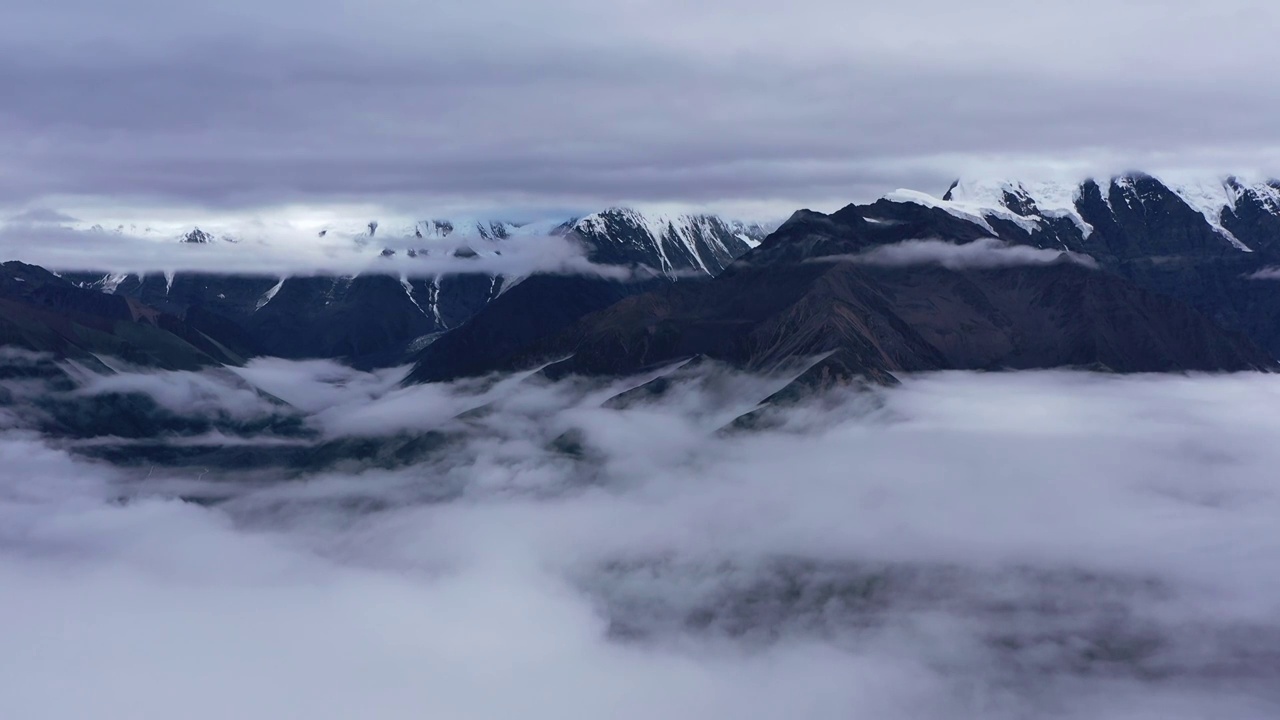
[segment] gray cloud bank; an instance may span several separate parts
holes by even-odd
[[[910,240],[874,248],[860,254],[833,256],[815,259],[816,262],[845,261],[889,267],[904,267],[916,265],[939,265],[951,269],[981,269],[1044,264],[1067,260],[1095,268],[1098,263],[1090,256],[1069,251],[1046,249],[1010,244],[994,238],[985,238],[968,243],[960,244],[939,240]]]
[[[304,201],[367,200],[414,207],[447,200],[593,207],[620,201],[781,202],[788,206],[869,198],[895,186],[940,191],[955,174],[992,166],[1112,170],[1187,165],[1215,171],[1280,170],[1275,129],[1276,95],[1260,71],[1276,60],[1270,29],[1280,23],[1280,7],[1255,0],[1180,5],[1176,13],[1155,2],[1051,1],[1018,6],[992,0],[959,4],[935,0],[853,5],[832,0],[709,2],[693,7],[669,0],[611,3],[565,0],[536,7],[514,0],[414,4],[393,0],[370,4],[356,14],[341,2],[177,4],[62,0],[15,7],[0,33],[0,89],[7,101],[0,117],[0,202],[33,207],[47,199],[86,197],[141,204],[249,207]]]
[[[586,274],[625,279],[632,272],[625,268],[594,264],[585,257],[584,247],[565,236],[527,235],[496,242],[474,237],[452,241],[448,239],[412,241],[401,238],[361,243],[337,234],[324,238],[296,231],[262,233],[261,237],[232,242],[218,240],[205,244],[182,243],[173,238],[154,239],[120,233],[80,230],[58,225],[21,223],[0,227],[0,259],[22,261],[58,271],[97,271],[119,273],[189,272],[266,275],[379,273],[418,278],[460,273],[482,273],[515,277],[538,273]],[[387,258],[379,253],[389,244],[401,249]],[[463,247],[473,251],[458,256],[455,251]],[[423,250],[410,257],[406,249]]]
[[[729,436],[717,430],[787,379],[708,371],[663,397],[617,410],[601,403],[629,384],[544,383],[530,377],[401,389],[396,370],[367,376],[330,363],[271,361],[225,376],[156,374],[100,382],[143,391],[188,412],[254,411],[240,380],[284,400],[328,434],[372,433],[455,424],[463,438],[428,463],[404,469],[321,473],[296,481],[101,466],[73,458],[57,442],[11,426],[0,439],[0,710],[4,717],[381,718],[603,717],[1230,718],[1272,717],[1280,707],[1280,580],[1276,579],[1280,380],[1264,375],[1121,378],[1073,373],[945,374],[906,378],[901,387],[776,412],[777,430]],[[568,430],[580,434],[583,453],[571,457],[550,448]]]

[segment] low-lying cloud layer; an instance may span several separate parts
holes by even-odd
[[[941,240],[911,240],[877,247],[859,254],[820,258],[820,261],[844,260],[873,265],[896,267],[919,265],[940,265],[949,269],[977,269],[1046,264],[1067,260],[1095,268],[1098,263],[1090,256],[1069,251],[1037,248],[1023,245],[1013,245],[994,238],[984,238],[969,243],[959,244]]]
[[[909,376],[899,388],[841,395],[777,413],[770,432],[726,433],[720,429],[787,380],[707,370],[662,396],[607,402],[631,383],[546,382],[530,376],[401,389],[397,370],[366,376],[331,363],[268,362],[200,380],[163,374],[105,380],[82,392],[141,391],[179,409],[192,391],[206,403],[184,412],[216,414],[218,404],[253,412],[240,380],[284,401],[326,436],[448,429],[452,440],[408,468],[315,472],[292,480],[206,468],[104,466],[67,453],[76,443],[10,427],[0,445],[0,715],[7,717],[500,717],[1016,718],[1262,718],[1280,711],[1280,580],[1276,579],[1280,381],[1270,375],[1119,377],[1059,372]]]
[[[275,230],[235,242],[183,243],[174,238],[157,239],[122,233],[80,230],[52,224],[18,223],[0,227],[0,252],[4,261],[17,260],[60,271],[96,271],[116,273],[189,272],[266,275],[382,273],[416,278],[455,273],[481,273],[513,277],[539,273],[587,274],[622,278],[630,275],[628,269],[594,264],[586,258],[584,248],[567,236],[532,234],[505,241],[492,241],[481,238],[422,240],[414,241],[398,238],[357,243],[349,236],[319,237],[313,232]],[[396,254],[381,255],[383,248],[394,249]]]

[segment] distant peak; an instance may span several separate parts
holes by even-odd
[[[828,216],[823,213],[804,208],[794,211],[783,224],[787,224],[804,221],[810,219],[826,218]]]
[[[214,238],[211,234],[201,230],[197,227],[192,230],[181,237],[181,242],[192,244],[207,244],[213,242]]]
[[[31,208],[9,218],[9,222],[43,224],[77,223],[81,221],[63,212],[49,208]]]

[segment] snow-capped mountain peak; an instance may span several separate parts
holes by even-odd
[[[1075,223],[1087,238],[1093,231],[1092,226],[1084,220],[1076,206],[1082,192],[1081,183],[1054,181],[1026,181],[958,179],[941,199],[966,207],[971,212],[981,215],[991,212],[1002,214],[1006,210],[1012,217],[1005,218],[1024,226],[1028,221],[1037,229],[1045,218],[1066,218]]]
[[[1000,235],[993,223],[1010,223],[1029,235],[1051,235],[1063,246],[1088,242],[1107,242],[1093,237],[1104,228],[1122,224],[1129,215],[1146,216],[1154,213],[1197,214],[1204,220],[1203,228],[1225,249],[1252,253],[1255,248],[1248,225],[1240,216],[1270,215],[1280,221],[1280,181],[1246,181],[1236,176],[1207,177],[1129,173],[1116,176],[1070,181],[1055,180],[959,179],[940,198],[910,190],[900,190],[885,196],[888,201],[913,203],[939,209],[976,224],[995,235]],[[1075,226],[1076,232],[1065,231],[1060,221],[1066,219]]]
[[[767,233],[762,225],[730,221],[708,214],[672,214],[656,212],[643,212],[632,208],[614,207],[582,218],[573,224],[571,230],[586,242],[594,259],[598,262],[617,264],[643,264],[670,276],[691,272],[716,275],[735,258],[758,244]]]

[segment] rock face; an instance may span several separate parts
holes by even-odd
[[[1035,237],[1014,221],[970,216],[954,208],[900,200],[886,200],[867,206],[851,206],[831,215],[801,210],[764,242],[713,280],[670,285],[624,299],[502,357],[470,355],[445,343],[422,357],[414,379],[437,379],[553,364],[549,371],[601,375],[629,374],[698,355],[752,370],[770,370],[804,357],[822,358],[809,375],[809,382],[839,382],[862,376],[889,382],[893,372],[950,369],[1019,369],[1076,366],[1104,368],[1120,372],[1270,369],[1275,361],[1241,333],[1225,330],[1183,302],[1143,288],[1128,279],[1063,251],[994,266],[949,266],[925,260],[900,264],[869,263],[868,252],[927,237],[964,246],[997,234],[996,221]],[[1207,253],[1206,233],[1184,229],[1180,240]],[[1128,236],[1116,238],[1117,247],[1133,247]],[[471,322],[488,321],[491,308]],[[1228,247],[1214,253],[1240,252]]]
[[[791,293],[773,294],[749,304],[745,301],[760,278],[748,272],[707,292],[670,291],[630,299],[596,316],[549,345],[551,356],[573,349],[567,368],[584,373],[624,374],[695,354],[753,369],[768,370],[791,358],[832,353],[832,359],[857,374],[882,377],[891,372],[951,369],[989,370],[1089,366],[1127,372],[1260,369],[1270,366],[1270,359],[1242,337],[1227,334],[1184,305],[1133,286],[1119,278],[1067,261],[1061,265],[958,271],[935,266],[919,268],[869,268],[845,261],[788,276]]]
[[[215,364],[240,364],[244,359],[213,333],[209,333],[177,317],[132,299],[80,288],[41,268],[16,262],[0,265],[0,346],[98,364],[97,356],[111,356],[137,365],[169,369],[194,369]]]
[[[613,208],[583,218],[572,225],[572,232],[584,240],[594,261],[605,264],[629,265],[636,264],[647,266],[663,274],[696,274],[715,276],[737,257],[756,245],[765,235],[761,227],[731,223],[713,215],[683,215],[677,216],[647,215],[625,208]]]
[[[67,276],[85,288],[132,298],[224,336],[235,337],[238,352],[293,358],[341,358],[363,365],[397,364],[439,334],[459,326],[524,279],[474,272],[419,278],[379,274],[375,271],[354,277],[314,276],[283,277],[192,273],[133,275],[75,274]],[[761,226],[730,222],[712,215],[656,216],[616,207],[579,219],[525,226],[500,222],[423,221],[402,228],[371,221],[352,234],[357,244],[388,243],[382,255],[403,253],[412,259],[442,252],[461,258],[477,257],[467,240],[515,243],[530,235],[560,235],[582,244],[590,260],[599,264],[653,269],[643,274],[669,280],[719,273],[731,260],[757,244],[767,233]],[[649,286],[547,276],[523,288],[506,306],[520,302],[549,324],[572,308],[599,309],[603,297],[616,298]],[[196,228],[180,237],[180,241],[197,245],[213,242],[216,236]],[[582,298],[557,309],[550,307],[579,288],[590,288]],[[546,297],[537,297],[535,291],[547,291]],[[325,236],[339,231],[326,228]]]
[[[609,307],[627,297],[653,288],[672,284],[664,278],[655,278],[645,281],[625,281],[579,276],[536,275],[523,281],[491,303],[468,322],[438,338],[415,356],[414,368],[409,378],[411,382],[429,382],[473,375],[506,366],[506,361],[532,344],[561,331],[586,315]],[[690,285],[692,280],[675,284]]]

